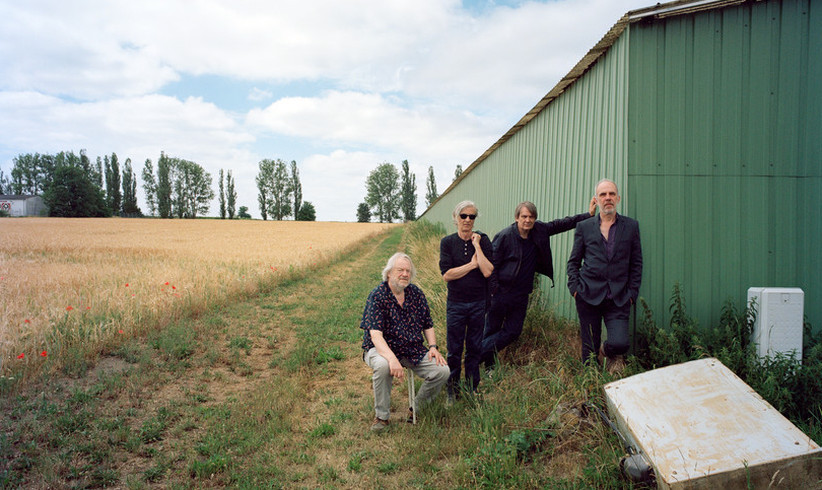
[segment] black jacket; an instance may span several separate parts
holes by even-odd
[[[567,263],[568,289],[571,294],[577,293],[578,297],[592,305],[598,305],[605,299],[610,290],[614,302],[618,307],[630,302],[636,303],[641,282],[643,265],[639,226],[637,221],[622,215],[617,215],[617,222],[611,227],[616,227],[614,238],[615,242],[613,256],[609,258],[600,231],[600,217],[594,217],[579,224],[576,229],[573,249]]]
[[[500,291],[507,291],[512,281],[519,273],[522,256],[522,250],[518,239],[519,233],[516,222],[497,233],[492,243],[494,250],[493,256],[494,271],[491,284],[493,292]],[[550,243],[550,236],[574,229],[577,223],[592,217],[588,212],[577,215],[569,216],[548,222],[536,221],[530,235],[537,249],[537,255],[536,272],[545,275],[551,279],[553,288],[553,264]]]

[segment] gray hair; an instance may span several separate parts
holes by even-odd
[[[387,263],[382,272],[382,277],[383,281],[387,281],[389,272],[394,269],[394,268],[398,259],[405,259],[409,262],[410,266],[410,282],[413,282],[416,274],[416,269],[410,257],[406,254],[401,252],[397,252],[388,259]]]
[[[520,213],[523,208],[527,209],[535,220],[537,219],[537,211],[536,207],[533,203],[528,201],[524,201],[517,206],[515,210],[515,219],[519,218]]]
[[[469,207],[472,207],[477,210],[478,215],[478,209],[474,202],[469,200],[464,200],[457,204],[452,214],[454,224],[459,224],[457,219],[460,213],[465,209]]]

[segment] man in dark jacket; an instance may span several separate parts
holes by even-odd
[[[550,243],[550,236],[573,229],[577,223],[593,216],[595,211],[595,199],[589,205],[589,212],[545,222],[537,221],[537,210],[534,204],[526,201],[519,204],[515,211],[515,222],[510,226],[500,231],[493,240],[493,261],[496,286],[486,320],[482,350],[482,359],[487,371],[493,366],[496,354],[519,338],[525,319],[529,295],[533,289],[534,273],[540,273],[547,276],[553,281],[553,267]]]
[[[628,323],[631,305],[636,303],[641,282],[642,270],[642,255],[638,222],[632,219],[616,213],[616,206],[620,200],[616,184],[612,180],[602,179],[595,188],[595,198],[600,209],[600,215],[577,224],[573,248],[567,264],[568,288],[575,299],[580,322],[583,362],[590,362],[598,354],[606,358],[606,368],[612,373],[620,372],[624,366],[623,354],[629,349]],[[607,341],[601,345],[601,328],[603,321],[607,330]]]

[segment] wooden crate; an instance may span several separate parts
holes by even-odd
[[[604,389],[610,415],[623,434],[654,468],[658,489],[741,488],[822,488],[822,448],[801,431],[717,359],[708,358],[653,370],[606,384]]]

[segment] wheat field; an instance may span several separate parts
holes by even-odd
[[[119,335],[135,335],[160,326],[172,320],[275,285],[279,279],[324,265],[361,241],[378,234],[395,225],[368,223],[298,222],[290,221],[114,219],[14,218],[0,221],[0,375],[37,371],[44,366],[58,366],[55,357],[71,347],[86,346],[90,352]]]

